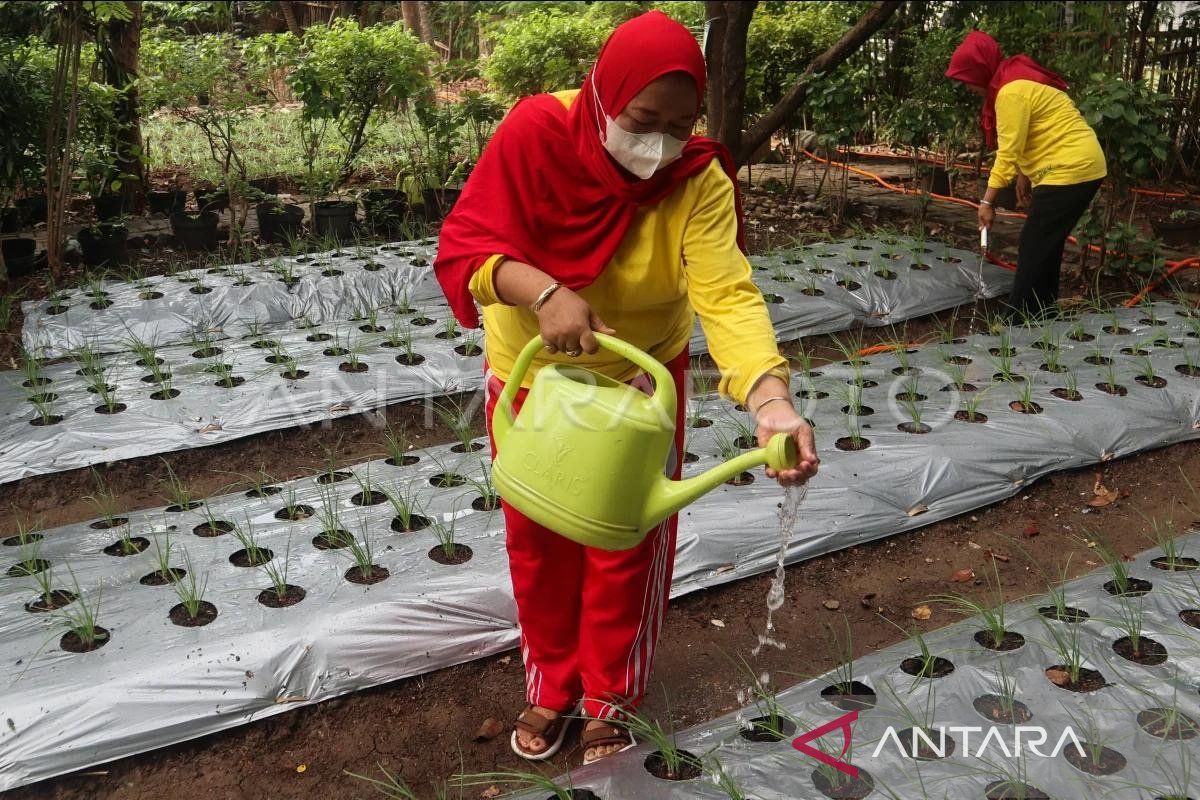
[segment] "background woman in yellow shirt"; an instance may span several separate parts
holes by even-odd
[[[488,420],[520,348],[539,332],[547,343],[533,367],[566,360],[647,389],[647,380],[633,365],[598,347],[592,331],[613,333],[668,364],[680,399],[687,397],[687,346],[697,312],[721,376],[720,391],[753,413],[761,443],[779,431],[794,435],[801,451],[799,467],[773,476],[788,485],[803,482],[817,471],[812,429],[792,407],[787,361],[779,354],[766,308],[741,248],[741,225],[733,165],[727,151],[716,142],[691,135],[704,92],[705,68],[700,48],[688,30],[657,11],[624,23],[612,34],[580,90],[526,98],[516,105],[498,129],[442,229],[435,271],[455,315],[468,328],[479,325],[475,302],[482,306],[486,332]],[[541,761],[560,748],[571,712],[582,698],[587,722],[581,739],[586,763],[630,745],[628,733],[610,721],[642,701],[668,598],[675,550],[676,517],[658,526],[635,549],[611,552],[585,547],[542,527],[505,504],[506,540],[526,675],[526,706],[515,723],[510,745],[518,755]],[[665,471],[678,477],[683,455],[683,402],[677,414],[675,447]]]
[[[1096,136],[1065,92],[1067,86],[1063,79],[1023,54],[1005,60],[998,42],[984,32],[970,32],[952,56],[945,76],[965,83],[969,89],[985,98],[982,121],[989,145],[998,148],[978,217],[980,228],[990,227],[994,216],[993,202],[999,190],[1018,180],[1018,195],[1029,214],[1020,236],[1016,277],[1009,304],[1022,314],[1038,314],[1053,307],[1057,300],[1062,257],[1066,238],[1090,204],[1107,172],[1105,158]]]

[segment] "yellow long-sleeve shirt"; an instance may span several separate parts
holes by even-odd
[[[1001,87],[996,98],[996,126],[998,149],[988,182],[990,188],[1003,188],[1012,183],[1018,169],[1036,186],[1043,184],[1060,186],[1082,183],[1103,178],[1107,175],[1106,159],[1095,134],[1067,95],[1056,88],[1029,80],[1014,80]]]
[[[707,168],[688,180],[657,205],[640,208],[616,253],[597,279],[578,293],[617,335],[665,363],[679,354],[691,337],[695,314],[699,314],[711,354],[722,374],[718,390],[742,404],[755,382],[768,373],[788,382],[788,363],[778,352],[774,331],[761,293],[751,280],[751,267],[737,245],[733,186],[716,159]],[[539,330],[537,318],[528,308],[502,304],[495,291],[493,273],[502,256],[491,256],[470,280],[470,291],[483,308],[487,359],[492,370],[505,381],[520,350]],[[597,353],[567,360],[624,382],[634,377],[639,369],[603,348]],[[524,382],[525,387],[540,366],[565,359],[541,352]],[[566,106],[577,92],[557,93]]]

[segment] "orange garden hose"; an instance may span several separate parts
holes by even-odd
[[[803,154],[817,162],[839,167],[852,173],[871,179],[884,188],[897,193],[927,196],[934,199],[978,209],[980,204],[962,198],[925,192],[891,184],[875,173],[841,162],[821,158],[806,149],[802,149]],[[1178,261],[1165,261],[1167,271],[1149,284],[1131,300],[1129,304],[1134,304],[1172,275],[1184,269],[1200,268],[1200,257],[1191,257]],[[1011,270],[1016,270],[1016,265],[1001,259],[989,253],[986,260],[996,265]],[[1028,215],[1015,211],[997,212],[997,215],[1025,219]],[[1100,246],[1088,244],[1090,252],[1102,252]],[[1067,240],[1078,246],[1080,242],[1074,237],[1068,235]]]

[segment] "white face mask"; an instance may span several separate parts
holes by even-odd
[[[642,180],[650,179],[657,170],[679,158],[686,142],[664,133],[655,132],[640,134],[627,131],[605,112],[599,103],[598,95],[593,81],[593,95],[596,100],[597,109],[606,121],[606,127],[602,134],[602,141],[606,149],[621,166]]]

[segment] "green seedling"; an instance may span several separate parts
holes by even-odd
[[[460,787],[497,786],[511,787],[511,791],[529,790],[536,791],[539,800],[572,800],[575,796],[574,791],[571,787],[569,773],[565,776],[569,782],[567,787],[560,786],[554,779],[540,773],[516,771],[497,771],[472,774],[458,774],[454,779]]]
[[[460,335],[460,329],[457,320],[453,314],[448,314],[443,323],[442,329],[439,334],[439,338],[449,339],[456,338]]]
[[[107,486],[103,478],[96,470],[92,468],[91,472],[96,489],[94,494],[82,498],[92,503],[98,511],[105,528],[114,528],[125,523],[124,518],[118,517],[119,507],[116,496]]]
[[[788,732],[785,723],[789,718],[770,686],[770,675],[765,672],[759,673],[740,654],[734,665],[749,682],[749,688],[738,690],[738,700],[743,706],[748,701],[752,703],[757,714],[755,719],[744,722],[744,728],[748,733],[764,735],[778,742],[786,738]]]
[[[813,360],[812,355],[802,344],[797,348],[797,352],[792,357],[792,361],[798,368],[801,375],[810,378],[821,374],[813,371]]]
[[[740,455],[741,451],[737,444],[737,434],[736,430],[732,430],[727,426],[723,425],[717,427],[714,431],[714,438],[716,442],[720,456],[725,461],[732,460]]]
[[[1029,412],[1035,411],[1035,407],[1032,395],[1033,391],[1033,383],[1031,379],[1026,378],[1017,382],[1018,402],[1022,408]]]
[[[364,526],[362,530],[362,538],[351,536],[345,540],[347,550],[359,574],[364,577],[372,575],[375,567],[374,558],[374,551],[368,528]]]
[[[480,344],[481,338],[480,334],[476,331],[468,331],[465,335],[461,347],[463,356],[473,356],[479,354],[481,350]]]
[[[456,533],[457,518],[456,514],[449,514],[449,520],[436,515],[430,518],[428,526],[436,538],[444,556],[448,559],[454,558],[457,554]]]
[[[260,546],[257,541],[248,513],[245,517],[245,526],[234,525],[232,533],[245,550],[248,562],[252,565],[258,565],[263,562],[269,560],[270,551]],[[210,520],[209,524],[213,525],[215,521]]]
[[[479,495],[476,501],[481,506],[481,510],[491,511],[499,507],[499,497],[492,480],[491,471],[481,458],[479,476],[478,478],[473,474],[464,475],[467,481]]]
[[[474,411],[472,407],[449,398],[446,402],[439,404],[434,402],[434,410],[440,420],[453,434],[457,440],[456,449],[462,452],[471,452],[475,450],[474,441],[478,435],[474,420]]]
[[[1079,624],[1058,624],[1041,616],[1041,621],[1050,636],[1050,640],[1042,644],[1055,653],[1059,660],[1059,664],[1067,673],[1072,685],[1078,684],[1083,666],[1083,656]]]
[[[169,531],[161,537],[156,537],[154,541],[155,549],[155,562],[158,567],[158,574],[164,578],[173,578],[175,571],[171,564],[171,560],[174,550],[175,544],[172,540]]]
[[[1158,386],[1161,380],[1156,374],[1154,365],[1152,361],[1149,357],[1142,357],[1138,359],[1138,373],[1145,385],[1154,386]]]
[[[392,773],[381,764],[376,765],[383,777],[377,778],[348,771],[344,771],[346,775],[362,781],[388,800],[421,800],[416,791],[412,789],[399,776]],[[448,784],[442,783],[433,787],[434,795],[434,800],[450,800],[450,789]],[[463,795],[460,786],[458,794],[458,800],[462,800]]]
[[[288,575],[289,577],[291,540],[290,535],[283,559],[279,560],[273,559],[262,564],[261,568],[270,582],[269,591],[273,592],[277,600],[282,600],[287,594],[289,590]]]
[[[167,573],[174,578],[172,586],[180,602],[190,618],[194,619],[198,617],[203,604],[208,581],[207,572],[199,581],[191,560],[190,553],[184,551],[183,561],[185,565],[182,576],[177,573]]]
[[[623,708],[620,715],[611,719],[611,722],[628,730],[639,743],[647,743],[660,755],[666,779],[674,780],[686,777],[686,768],[699,769],[701,765],[695,758],[678,747],[673,724],[670,723],[671,715],[670,706],[668,702],[666,710],[668,725],[664,728],[658,720],[641,715],[629,708]]]
[[[68,632],[75,634],[85,649],[90,649],[107,640],[109,633],[100,628],[98,622],[102,591],[98,589],[93,603],[83,596],[76,580],[74,596],[77,600],[58,613],[66,625]]]
[[[166,469],[167,477],[159,482],[170,501],[170,506],[182,511],[190,510],[199,505],[195,496],[189,488],[179,478],[166,459],[159,457]]]
[[[396,485],[383,490],[386,498],[395,513],[394,520],[403,531],[412,531],[420,528],[415,522],[422,517],[419,501],[411,483],[402,486]]]

